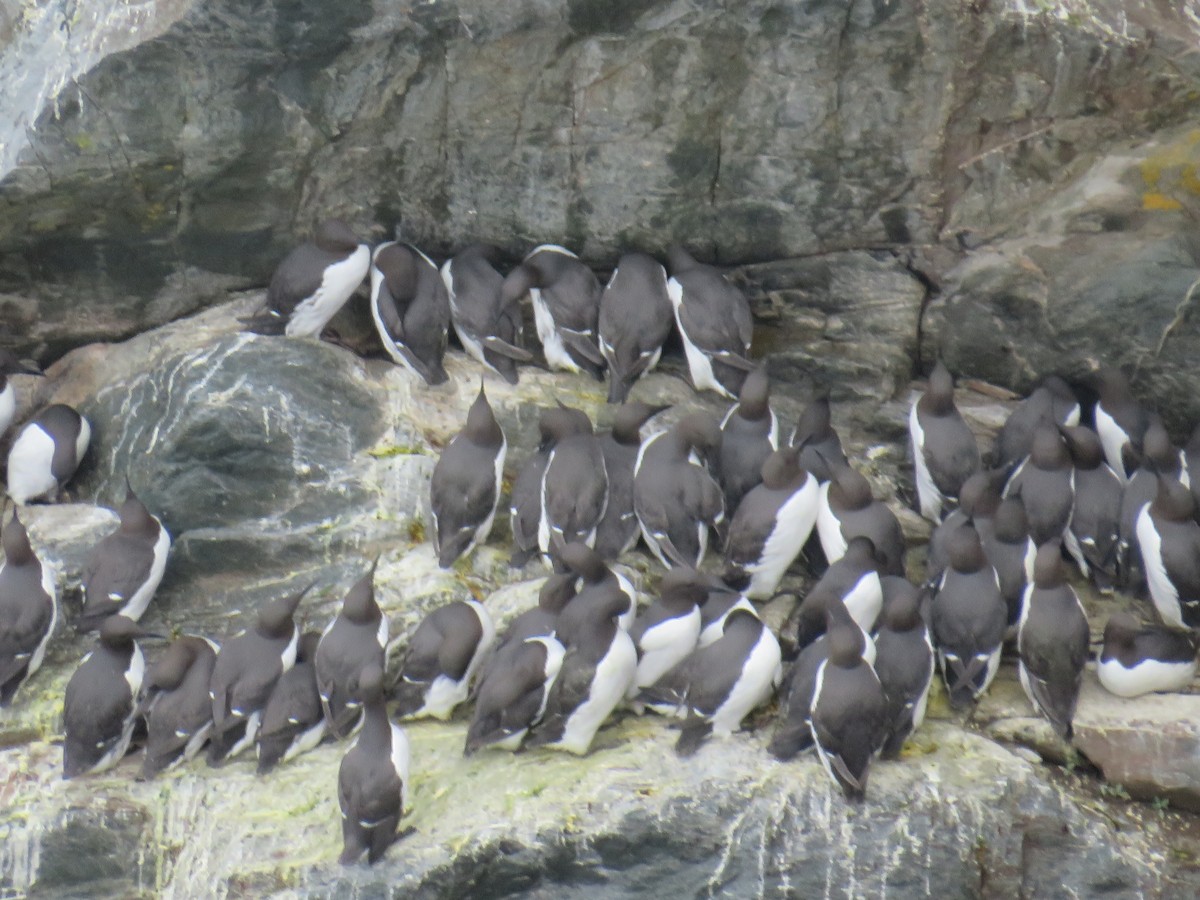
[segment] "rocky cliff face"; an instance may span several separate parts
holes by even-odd
[[[983,703],[967,717],[951,713],[936,686],[930,718],[898,762],[875,766],[865,806],[847,806],[812,756],[779,765],[764,750],[773,729],[769,712],[755,718],[752,731],[710,744],[690,761],[675,757],[673,731],[658,717],[625,717],[602,731],[592,755],[580,760],[549,752],[461,756],[466,723],[412,724],[411,834],[376,868],[341,868],[335,773],[343,748],[328,745],[256,779],[252,758],[210,771],[199,761],[140,784],[136,756],[103,776],[61,782],[61,698],[66,682],[90,644],[63,627],[52,642],[47,662],[0,723],[0,890],[54,896],[195,896],[198,884],[216,896],[587,897],[635,894],[735,897],[978,896],[1056,895],[1189,896],[1200,892],[1200,834],[1192,811],[1200,807],[1200,695],[1125,701],[1105,695],[1088,672],[1073,754],[1031,713],[1008,663]],[[43,380],[20,379],[22,409],[54,400],[76,403],[95,423],[95,446],[72,491],[74,504],[28,508],[24,516],[36,549],[62,569],[67,619],[78,609],[77,582],[89,548],[111,528],[125,473],[176,538],[166,577],[145,622],[152,628],[227,637],[250,623],[256,603],[289,585],[317,582],[301,613],[308,628],[322,628],[374,555],[381,554],[375,585],[400,650],[423,614],[450,599],[477,596],[500,622],[533,603],[544,571],[539,562],[512,571],[505,522],[472,557],[447,572],[438,568],[426,536],[428,476],[439,447],[455,432],[478,385],[478,368],[457,350],[446,359],[451,382],[431,389],[401,369],[318,342],[241,335],[236,319],[262,297],[253,295],[117,345],[92,345],[70,353]],[[921,571],[923,522],[908,510],[903,404],[868,399],[834,406],[848,449],[906,524],[913,575]],[[561,398],[607,421],[604,387],[585,377],[526,370],[516,388],[487,376],[485,386],[510,442],[510,479],[534,443],[536,408]],[[693,394],[681,378],[682,359],[668,357],[665,368],[634,387],[644,400],[675,404],[666,421],[697,407],[719,412],[726,404]],[[958,401],[983,439],[1003,416],[1001,403],[964,391]],[[785,424],[794,421],[807,396],[780,386],[773,400]],[[653,563],[636,551],[622,561],[635,585],[651,583]],[[1095,633],[1112,609],[1130,601],[1087,596]],[[766,606],[765,615],[778,626],[794,602],[785,596]],[[808,577],[790,577],[787,586],[802,589]]]
[[[514,259],[542,240],[566,242],[601,272],[629,247],[659,252],[673,240],[731,268],[755,306],[755,354],[769,357],[778,408],[790,426],[814,387],[829,386],[848,447],[905,523],[917,574],[925,525],[912,513],[904,434],[910,379],[941,352],[957,373],[1020,389],[1050,370],[1076,378],[1098,361],[1123,363],[1177,431],[1200,417],[1200,377],[1194,367],[1199,141],[1190,121],[1200,77],[1196,21],[1182,5],[1117,0],[959,3],[530,0],[335,4],[310,0],[112,0],[86,4],[0,4],[0,71],[28,76],[0,99],[0,290],[0,342],[55,364],[45,382],[18,379],[22,411],[52,400],[74,403],[94,422],[94,445],[67,506],[37,509],[29,524],[35,547],[63,564],[69,613],[87,548],[107,529],[126,474],[177,540],[150,625],[227,636],[246,624],[256,602],[289,584],[317,580],[303,615],[318,628],[376,553],[381,601],[401,636],[434,604],[471,593],[501,618],[533,600],[540,570],[508,571],[505,527],[466,565],[438,571],[424,535],[429,471],[477,388],[478,367],[452,352],[447,385],[427,389],[387,363],[322,344],[240,335],[236,323],[287,248],[320,218],[340,214],[373,240],[400,231],[439,257],[470,239],[492,240]],[[326,747],[260,781],[245,760],[214,774],[197,765],[139,785],[131,760],[104,778],[58,781],[61,689],[88,644],[63,632],[0,732],[0,893],[193,896],[197,884],[231,896],[626,896],[634,892],[712,896],[1179,896],[1200,895],[1196,818],[1159,807],[1200,808],[1196,696],[1133,704],[1104,696],[1087,677],[1074,757],[1031,715],[1009,668],[970,721],[939,707],[902,762],[877,768],[865,807],[843,805],[814,760],[778,766],[764,752],[769,726],[677,761],[662,721],[624,719],[583,762],[546,754],[460,759],[463,724],[414,726],[413,834],[376,870],[337,868],[336,768],[341,749]],[[585,379],[524,369],[517,389],[489,377],[486,387],[510,438],[510,476],[532,445],[537,407],[557,399],[602,412],[603,388]],[[635,391],[644,400],[724,411],[680,381],[682,359],[672,353]],[[972,426],[985,436],[1005,411],[990,397],[962,393]],[[343,334],[361,334],[361,297],[345,316]],[[1113,604],[1088,597],[1095,632]],[[632,553],[630,575],[645,580],[649,563]]]
[[[1021,388],[1048,368],[1076,376],[1098,359],[1124,364],[1177,425],[1200,416],[1194,375],[1184,363],[1196,269],[1197,142],[1190,122],[1200,65],[1191,50],[1200,28],[1183,5],[1109,0],[904,4],[848,0],[796,3],[681,0],[363,3],[146,1],[55,8],[53,4],[10,15],[8,57],[45,74],[37,89],[7,98],[32,125],[5,143],[0,232],[0,325],[9,341],[47,361],[80,342],[129,335],[222,298],[229,288],[263,284],[286,247],[324,216],[343,215],[366,237],[402,234],[439,255],[475,238],[495,242],[516,257],[543,240],[562,241],[602,270],[628,247],[659,251],[675,240],[722,264],[790,262],[745,271],[763,321],[780,323],[763,349],[789,349],[799,375],[885,395],[940,351],[962,372]],[[842,361],[840,349],[863,338],[890,348],[880,375],[870,352]],[[45,30],[62,51],[28,38]]]

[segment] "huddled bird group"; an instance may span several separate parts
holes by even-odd
[[[600,429],[585,412],[560,403],[540,411],[537,447],[517,472],[508,496],[514,568],[538,556],[549,569],[535,605],[498,630],[485,601],[464,597],[433,610],[407,638],[398,671],[388,674],[389,622],[374,597],[374,565],[347,591],[338,614],[321,632],[301,632],[295,617],[308,589],[263,603],[251,628],[219,642],[200,635],[177,636],[148,667],[138,642],[158,638],[139,625],[164,574],[171,538],[129,486],[117,530],[97,544],[83,577],[84,603],[73,625],[99,638],[66,687],[63,774],[72,777],[113,767],[140,741],[147,779],[206,751],[213,766],[254,747],[261,774],[326,740],[352,740],[337,774],[346,861],[379,859],[399,834],[409,776],[408,740],[398,720],[447,719],[471,705],[463,750],[552,748],[586,755],[605,722],[621,710],[675,719],[680,756],[694,755],[708,738],[729,736],[778,694],[779,716],[768,751],[786,761],[810,747],[848,799],[862,799],[873,759],[895,757],[922,720],[938,668],[953,707],[970,706],[992,683],[1007,641],[1015,640],[1020,680],[1035,709],[1068,741],[1089,648],[1088,621],[1068,577],[1067,558],[1102,591],[1147,589],[1163,625],[1121,613],[1108,621],[1097,670],[1100,683],[1119,696],[1184,689],[1194,677],[1200,612],[1200,525],[1197,515],[1200,427],[1184,450],[1174,448],[1160,418],[1140,405],[1117,369],[1094,375],[1099,401],[1084,411],[1070,385],[1053,375],[1016,406],[986,455],[955,405],[953,377],[939,361],[909,418],[918,508],[934,525],[924,579],[909,581],[901,523],[845,453],[832,421],[829,393],[816,394],[788,435],[773,408],[766,362],[751,360],[751,310],[744,294],[716,270],[674,247],[665,267],[643,252],[623,255],[606,286],[570,250],[542,244],[505,275],[487,247],[472,245],[439,267],[417,248],[393,240],[370,249],[341,222],[329,221],[278,266],[261,309],[243,322],[258,333],[317,338],[369,275],[371,315],[388,356],[431,386],[448,380],[443,360],[451,327],[466,353],[512,384],[536,356],[524,346],[522,305],[528,296],[545,366],[609,379],[610,427]],[[489,540],[501,501],[509,442],[481,386],[460,430],[444,448],[430,477],[431,543],[443,569]],[[57,575],[35,553],[16,511],[2,529],[5,562],[0,571],[0,705],[7,705],[40,665],[59,617]],[[20,429],[8,458],[8,494],[17,504],[56,499],[86,451],[90,425],[68,406],[41,409]],[[692,385],[735,401],[721,420],[699,409],[677,411],[668,427],[651,424],[667,408],[628,399],[635,382],[658,364],[665,341],[678,329]],[[666,571],[649,597],[636,590],[618,562],[641,542]],[[0,434],[16,410],[9,376],[41,374],[38,368],[0,352]],[[777,634],[760,616],[761,604],[784,595],[797,601]],[[802,592],[784,585],[800,565],[817,579]]]
[[[473,243],[439,267],[425,254],[410,244],[390,240],[372,249],[338,219],[320,223],[313,238],[292,251],[276,269],[261,309],[243,321],[252,332],[317,338],[369,275],[371,315],[387,355],[433,386],[447,381],[443,360],[451,327],[470,356],[514,385],[518,380],[517,364],[533,362],[533,354],[525,348],[521,302],[528,296],[545,363],[550,369],[610,378],[609,402],[623,402],[634,382],[657,366],[664,344],[677,326],[695,387],[735,398],[746,375],[758,366],[749,357],[753,325],[748,300],[716,268],[698,262],[680,247],[670,250],[669,271],[647,254],[635,252],[622,255],[606,286],[575,254],[560,245],[539,245],[505,276],[495,268],[496,251]]]

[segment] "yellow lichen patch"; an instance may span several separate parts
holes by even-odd
[[[1193,194],[1200,195],[1200,176],[1197,175],[1197,164],[1189,163],[1182,168],[1180,178],[1181,185],[1187,190]]]
[[[932,738],[928,732],[918,729],[906,742],[901,751],[901,759],[907,759],[918,758],[934,754],[939,750],[939,743]]]
[[[1161,211],[1176,211],[1182,209],[1182,205],[1179,201],[1160,192],[1148,192],[1143,195],[1143,209]]]
[[[1200,195],[1200,179],[1197,175],[1197,168],[1200,164],[1198,153],[1200,146],[1200,129],[1193,129],[1181,138],[1157,148],[1139,164],[1139,168],[1142,179],[1147,190],[1143,195],[1143,208],[1148,210],[1173,211],[1181,209],[1182,205],[1178,198],[1185,195]]]
[[[409,522],[407,537],[414,544],[420,544],[425,542],[427,536],[424,521],[418,515]]]
[[[1146,186],[1154,189],[1158,184],[1162,174],[1162,162],[1156,158],[1151,158],[1142,162],[1140,168],[1143,180]]]
[[[930,690],[927,701],[926,714],[926,719],[944,719],[953,718],[957,715],[950,705],[949,698],[941,678],[935,678]]]
[[[368,455],[377,459],[386,459],[401,456],[424,455],[425,449],[422,447],[414,445],[402,445],[382,444],[367,451]]]

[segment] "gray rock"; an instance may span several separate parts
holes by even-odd
[[[945,276],[945,298],[931,307],[925,321],[926,331],[952,368],[1025,391],[1049,372],[1078,380],[1101,364],[1121,365],[1131,373],[1135,392],[1155,403],[1182,439],[1200,416],[1200,398],[1191,357],[1197,332],[1194,311],[1200,254],[1192,225],[1196,196],[1188,173],[1197,163],[1193,132],[1176,128],[1124,149],[1121,155],[1096,159],[1074,168],[1070,181],[1043,198],[1035,215],[968,256]]]
[[[20,514],[29,534],[31,543],[40,559],[53,565],[57,569],[59,590],[71,596],[80,590],[83,571],[90,559],[93,548],[101,539],[116,530],[119,524],[119,517],[114,510],[78,503],[50,505],[34,505],[23,508]]]
[[[32,76],[11,97],[17,125],[0,162],[0,327],[20,349],[48,361],[81,342],[126,336],[220,300],[233,288],[263,285],[285,251],[325,215],[344,215],[364,237],[390,237],[394,228],[438,256],[474,238],[494,241],[513,259],[543,239],[564,242],[601,270],[631,247],[659,253],[674,240],[723,265],[773,263],[747,269],[779,373],[798,383],[832,382],[847,395],[885,396],[941,347],[957,370],[1023,389],[1048,366],[1076,373],[1093,357],[1139,366],[1137,385],[1178,421],[1197,416],[1195,378],[1182,363],[1197,259],[1188,212],[1194,205],[1191,91],[1200,69],[1192,48],[1198,27],[1179,5],[1095,0],[1034,4],[1009,0],[970,13],[951,0],[922,5],[749,2],[734,21],[719,0],[526,0],[502,4],[465,0],[400,6],[299,1],[260,8],[228,1],[159,0],[131,30],[125,3],[100,2],[71,13],[69,42],[55,6],[42,6],[8,26],[13,65]],[[1132,335],[1110,323],[1145,305]]]
[[[77,481],[76,491],[99,502],[115,502],[127,478],[175,539],[162,592],[203,579],[311,569],[313,552],[336,556],[399,529],[415,510],[416,474],[404,479],[405,459],[378,462],[368,454],[385,433],[384,394],[350,353],[318,342],[271,339],[231,332],[231,310],[222,318],[188,322],[99,352],[87,367],[69,366],[57,389],[93,391],[79,407],[95,425],[91,461]],[[375,517],[390,498],[376,480],[383,473],[397,473],[396,491],[407,491],[393,524]]]
[[[556,753],[460,755],[464,723],[423,723],[409,728],[414,772],[407,823],[415,829],[374,868],[336,866],[339,844],[334,782],[342,747],[326,746],[260,780],[251,761],[238,761],[215,774],[195,764],[145,785],[132,781],[133,759],[103,776],[76,783],[55,782],[58,752],[41,743],[20,750],[23,773],[10,796],[30,814],[8,822],[0,883],[19,891],[38,885],[83,890],[82,878],[102,870],[113,895],[153,887],[160,897],[186,896],[200,882],[219,895],[466,897],[683,895],[688,896],[979,896],[1041,895],[1062,889],[1088,895],[1194,894],[1200,883],[1186,860],[1197,842],[1179,831],[1178,815],[1112,808],[1102,817],[1035,766],[985,739],[942,721],[925,727],[902,762],[876,766],[865,805],[847,806],[812,756],[784,766],[768,759],[762,732],[711,742],[693,761],[680,761],[670,748],[674,738],[660,718],[628,718],[601,733],[600,747],[582,762]],[[4,751],[0,765],[10,765],[14,751]],[[1172,853],[1154,852],[1170,840]]]
[[[1102,772],[1106,781],[1123,787],[1133,796],[1141,799],[1166,800],[1183,809],[1200,813],[1200,696],[1193,694],[1163,694],[1129,700],[1111,697],[1089,678],[1082,693],[1075,746]]]
[[[1015,680],[1002,679],[979,711],[989,736],[1031,748],[1044,759],[1059,765],[1075,765],[1085,761],[1096,767],[1116,793],[1148,801],[1167,802],[1178,808],[1200,813],[1200,694],[1157,694],[1131,699],[1118,698],[1103,690],[1090,667],[1084,679],[1075,720],[1075,736],[1070,748],[1052,731],[1047,721],[1036,716]]]
[[[816,258],[786,260],[742,267],[733,274],[749,293],[758,325],[752,352],[768,359],[772,377],[789,385],[830,389],[833,403],[869,399],[880,401],[893,397],[912,378],[913,360],[917,355],[918,327],[927,289],[901,263],[887,253],[848,252],[826,254]]]

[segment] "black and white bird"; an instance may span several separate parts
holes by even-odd
[[[827,389],[816,394],[802,413],[789,441],[789,445],[801,447],[800,461],[802,466],[821,482],[830,481],[832,474],[828,460],[839,466],[848,464],[838,433],[833,427],[829,392]]]
[[[778,760],[786,762],[813,746],[811,718],[812,703],[817,681],[817,673],[828,658],[828,637],[823,633],[819,638],[801,649],[798,655],[785,672],[780,694],[780,713],[776,730],[768,747],[768,752]]]
[[[1027,397],[1017,404],[1005,420],[993,444],[991,466],[1009,473],[1031,452],[1035,429],[1042,423],[1072,427],[1078,426],[1080,419],[1080,405],[1071,387],[1060,377],[1052,375],[1042,380]]]
[[[91,431],[89,422],[72,408],[63,404],[54,404],[43,409],[21,428],[9,451],[7,473],[7,491],[12,500],[20,506],[41,498],[56,501],[67,483],[75,473],[90,443]]]
[[[431,385],[443,384],[449,379],[443,365],[451,313],[447,290],[437,266],[423,253],[411,245],[393,241],[380,244],[373,252],[370,269],[371,289],[370,306],[376,329],[384,348],[393,362],[406,368]]]
[[[137,622],[144,615],[164,575],[171,543],[169,534],[158,518],[151,514],[127,482],[126,496],[118,511],[120,522],[118,529],[101,540],[93,550],[82,576],[83,608],[75,623],[76,629],[81,632],[94,630],[110,615],[118,614]]]
[[[1104,460],[1103,449],[1098,435],[1090,429],[1082,426],[1060,428],[1070,453],[1074,470],[1074,502],[1068,527],[1080,554],[1077,562],[1084,577],[1091,579],[1102,592],[1112,593],[1117,568],[1123,486],[1122,480]]]
[[[1200,527],[1195,518],[1195,503],[1190,491],[1176,479],[1159,475],[1157,485],[1157,492],[1152,502],[1143,507],[1137,518],[1137,536],[1142,562],[1152,601],[1160,616],[1166,624],[1181,628],[1200,629]]]
[[[141,778],[150,779],[195,757],[208,740],[212,729],[212,706],[209,687],[218,649],[214,642],[196,635],[184,635],[174,640],[146,672],[136,714],[145,718],[147,733]]]
[[[218,653],[209,687],[213,718],[213,730],[207,756],[209,766],[216,766],[254,744],[264,709],[278,678],[295,665],[300,634],[294,620],[295,612],[311,585],[295,593],[267,602],[260,607],[253,628],[238,633],[223,643]]]
[[[1015,629],[1019,620],[1026,586],[1032,580],[1037,546],[1029,535],[1024,503],[1020,497],[1010,496],[1000,502],[991,521],[991,528],[986,534],[978,529],[986,558],[995,571],[1007,609],[1007,621],[1009,629]]]
[[[731,399],[737,398],[744,377],[758,365],[749,358],[754,326],[749,304],[743,292],[731,283],[716,267],[699,262],[679,245],[668,249],[668,294],[674,311],[676,324],[683,341],[693,387],[698,391],[711,390]]]
[[[593,547],[597,529],[606,512],[609,483],[603,452],[589,422],[586,430],[578,429],[572,423],[569,432],[555,434],[541,485],[541,511],[538,528],[538,546],[547,562],[554,560],[562,546],[568,543],[581,542]],[[567,424],[556,419],[554,425]]]
[[[410,639],[393,694],[398,703],[395,714],[402,719],[427,717],[447,720],[457,707],[468,698],[471,683],[495,641],[496,631],[492,617],[482,603],[472,599],[451,602],[434,610],[422,620]]]
[[[1187,464],[1187,453],[1172,442],[1161,416],[1156,413],[1150,413],[1148,426],[1143,437],[1141,455],[1148,460],[1156,473],[1171,476],[1190,488],[1190,475]]]
[[[690,413],[669,429],[647,438],[640,448],[635,466],[634,487],[634,507],[643,538],[651,551],[668,569],[678,564],[697,568],[707,551],[709,528],[724,522],[725,512],[722,492],[718,484],[700,462],[700,458],[712,456],[720,444],[720,428],[707,413]]]
[[[549,368],[578,373],[583,371],[602,381],[605,362],[598,345],[598,322],[601,288],[595,275],[574,253],[558,245],[545,244],[537,247],[504,280],[500,301],[503,306],[516,302],[528,292],[532,302],[536,331]]]
[[[657,598],[636,617],[630,632],[638,653],[636,676],[628,689],[631,698],[643,689],[651,686],[689,655],[697,646],[701,630],[701,607],[708,598],[712,580],[693,569],[678,567],[667,571],[660,584]]]
[[[489,678],[493,670],[504,667],[512,655],[520,650],[524,641],[534,637],[552,637],[555,633],[558,616],[576,595],[577,576],[572,572],[551,574],[543,583],[539,591],[537,605],[520,613],[511,620],[493,642],[492,651],[482,660],[471,694],[472,698],[477,695],[481,687]]]
[[[605,560],[615,560],[634,547],[640,534],[634,506],[634,472],[641,441],[641,429],[647,421],[668,407],[631,401],[619,407],[614,417],[611,429],[600,433],[598,438],[608,480],[608,499],[604,514],[597,528],[594,548]]]
[[[668,282],[668,293],[683,342],[692,384],[697,391],[710,390],[731,399],[737,398],[746,375],[758,366],[749,357],[753,331],[753,322],[749,304],[744,294],[729,282],[715,267],[700,263],[681,247],[675,246],[668,251],[668,266],[671,276]]]
[[[63,710],[63,774],[66,779],[110,769],[124,757],[129,748],[138,718],[136,714],[136,701],[145,673],[145,659],[136,639],[156,636],[144,631],[133,621],[121,616],[112,616],[101,626],[96,647],[85,656],[66,686]]]
[[[873,666],[883,688],[889,711],[887,737],[882,749],[883,759],[897,759],[906,740],[922,724],[935,671],[935,654],[928,628],[921,615],[919,594],[914,590],[897,594],[884,608],[879,629],[874,637],[875,655]]]
[[[1140,446],[1149,422],[1148,412],[1133,395],[1128,379],[1119,369],[1110,366],[1099,369],[1091,378],[1092,386],[1097,390],[1099,397],[1093,409],[1093,414],[1096,430],[1100,437],[1108,464],[1123,481],[1132,473],[1135,463],[1129,451],[1134,450]]]
[[[564,641],[566,651],[558,674],[548,695],[543,715],[531,728],[525,740],[526,748],[547,747],[581,755],[588,752],[598,730],[624,698],[634,681],[638,663],[637,651],[628,632],[616,621],[626,608],[626,599],[615,582],[609,584],[600,597],[586,606],[587,615]]]
[[[1189,477],[1190,487],[1198,507],[1200,507],[1200,423],[1197,423],[1183,450],[1184,465]]]
[[[583,411],[559,403],[541,410],[538,419],[539,443],[520,469],[510,491],[510,520],[514,549],[510,562],[513,567],[521,567],[539,551],[538,531],[541,520],[541,502],[542,484],[549,455],[560,435],[589,433],[592,427],[590,420]]]
[[[974,524],[986,548],[993,531],[993,519],[1001,501],[1001,494],[1006,478],[1004,470],[993,469],[976,472],[965,481],[960,492],[959,505],[945,516],[934,528],[930,538],[926,564],[927,582],[934,585],[946,565],[945,545],[951,534],[959,527],[969,521]]]
[[[969,525],[963,525],[948,542],[948,566],[942,575],[930,609],[930,624],[939,663],[952,707],[958,709],[969,705],[989,687],[999,667],[1002,646],[1007,626],[1008,609],[1000,590],[999,582],[994,569],[986,559],[977,531]]]
[[[726,509],[732,513],[747,493],[762,481],[762,467],[768,456],[780,448],[778,418],[770,404],[770,383],[764,364],[748,374],[742,385],[737,403],[732,405],[721,422],[721,444],[717,456],[716,474],[724,492]]]
[[[1089,629],[1085,611],[1075,590],[1067,583],[1060,542],[1052,541],[1038,547],[1033,580],[1026,590],[1018,633],[1019,679],[1034,709],[1044,716],[1059,735],[1069,742],[1084,669],[1089,657]]]
[[[632,384],[657,366],[663,346],[674,327],[674,314],[667,290],[666,269],[651,257],[643,253],[631,252],[622,255],[600,297],[598,323],[599,347],[608,367],[609,386],[608,403],[625,403]]]
[[[256,736],[257,774],[262,775],[272,771],[276,766],[318,746],[327,734],[327,724],[316,679],[315,657],[321,636],[317,631],[307,631],[301,637],[298,645],[296,664],[277,680],[264,709],[260,726]]]
[[[1155,624],[1143,624],[1129,613],[1117,613],[1110,617],[1104,631],[1103,646],[1098,659],[1097,674],[1102,687],[1115,695],[1130,698],[1153,692],[1183,692],[1193,682],[1197,669],[1197,640],[1192,633]]]
[[[827,560],[832,564],[844,554],[850,540],[857,535],[870,538],[883,574],[903,575],[906,544],[899,521],[886,504],[875,498],[869,481],[851,465],[839,465],[830,459],[833,479],[820,485],[816,526],[820,543]]]
[[[319,224],[312,240],[299,245],[287,255],[274,271],[263,306],[251,317],[242,320],[249,331],[266,335],[286,335],[290,337],[319,337],[333,316],[342,308],[366,277],[372,252],[366,243],[360,243],[347,224],[339,220],[328,220]]]
[[[519,748],[530,727],[540,720],[545,711],[550,692],[562,666],[566,650],[555,637],[537,636],[524,640],[511,652],[506,653],[502,664],[489,666],[487,677],[481,681],[471,722],[468,728],[463,754],[469,756],[482,749],[490,748],[514,751]]]
[[[58,593],[56,573],[52,566],[38,558],[30,544],[26,530],[14,509],[12,518],[0,536],[5,558],[0,568],[0,708],[9,706],[20,688],[40,669],[58,618]]]
[[[1031,453],[1018,467],[1005,487],[1004,496],[1019,496],[1024,504],[1029,535],[1038,547],[1052,540],[1062,540],[1074,557],[1078,551],[1068,529],[1074,502],[1074,467],[1065,441],[1055,425],[1044,423],[1035,428]]]
[[[863,657],[864,641],[860,630],[848,626],[831,624],[828,634],[828,657],[818,668],[810,715],[814,742],[826,773],[841,788],[847,800],[860,801],[864,799],[871,762],[879,755],[889,734],[890,709],[882,684],[871,665]]]
[[[500,497],[502,476],[507,449],[507,440],[494,414],[481,384],[479,393],[470,408],[463,428],[444,449],[432,473],[430,491],[434,547],[441,568],[448,568],[459,558],[471,552],[477,545],[486,541],[491,530]]]
[[[7,349],[0,348],[0,437],[2,437],[12,423],[16,413],[16,394],[13,385],[9,379],[13,375],[21,375],[44,376],[43,372],[35,366],[23,362]]]
[[[775,634],[753,613],[736,609],[726,617],[721,637],[711,644],[696,649],[680,664],[638,695],[639,702],[658,707],[674,707],[678,716],[684,719],[675,752],[684,757],[693,755],[710,736],[727,737],[739,728],[743,719],[755,708],[767,702],[782,679],[781,652]]]
[[[904,577],[892,575],[881,576],[881,583],[883,598],[883,610],[902,599],[911,599],[917,604],[923,618],[928,625],[928,609],[932,600],[933,586],[928,584],[918,586]]]
[[[824,633],[828,616],[840,606],[845,608],[865,636],[871,633],[882,609],[883,595],[878,562],[872,542],[864,536],[857,536],[850,541],[846,553],[830,565],[805,596],[794,614],[797,624],[797,646],[804,647]],[[869,662],[873,659],[871,641],[867,636],[865,652]]]
[[[339,767],[337,789],[342,825],[343,851],[338,861],[344,865],[357,862],[365,852],[369,865],[378,862],[390,846],[404,834],[397,830],[405,808],[410,769],[410,755],[408,739],[403,729],[388,718],[384,691],[382,667],[372,662],[360,678],[356,700],[363,708],[363,728],[343,757]]]
[[[627,603],[619,615],[619,626],[627,631],[631,628],[637,611],[638,593],[629,578],[617,567],[608,565],[593,549],[580,542],[573,542],[562,547],[558,557],[569,573],[575,576],[575,594],[560,612],[556,627],[556,634],[565,642],[565,635],[575,626],[571,619],[581,622],[592,615],[587,608],[595,603],[604,603],[610,586],[615,584]]]
[[[482,244],[471,244],[443,264],[440,273],[448,295],[451,323],[465,351],[473,358],[502,377],[510,384],[518,383],[517,363],[530,362],[533,356],[524,348],[522,318],[519,304],[514,298],[502,306],[501,301],[503,278],[493,265],[491,258],[492,249]]]
[[[761,483],[751,489],[741,501],[729,525],[725,549],[725,581],[753,600],[768,600],[775,594],[787,570],[802,551],[811,534],[818,515],[820,490],[817,481],[798,464],[799,448],[785,447],[770,454],[761,465]]]
[[[372,663],[384,666],[389,633],[389,622],[375,599],[373,582],[376,566],[374,563],[368,572],[355,582],[345,596],[338,614],[323,630],[314,659],[315,672],[322,707],[330,734],[337,739],[345,739],[361,724],[361,709],[357,700],[359,679],[366,666]]]
[[[697,643],[698,648],[707,646],[720,638],[723,632],[725,619],[735,610],[743,610],[758,615],[753,603],[741,593],[719,581],[714,581],[709,588],[707,597],[700,609],[701,617],[701,631]]]
[[[1138,570],[1145,579],[1145,571],[1140,569],[1141,558],[1138,545],[1137,522],[1140,511],[1155,498],[1159,475],[1178,480],[1188,487],[1187,475],[1182,465],[1182,456],[1172,443],[1161,418],[1154,414],[1147,414],[1148,423],[1142,438],[1140,449],[1126,449],[1125,457],[1132,470],[1125,484],[1121,499],[1117,559],[1119,579],[1123,587],[1129,587],[1139,582]]]
[[[969,476],[981,468],[981,457],[976,440],[954,403],[954,380],[944,363],[939,359],[930,375],[926,392],[912,404],[909,420],[909,431],[916,475],[915,479],[921,515],[935,523],[939,521],[952,503],[956,502],[963,484]]]

